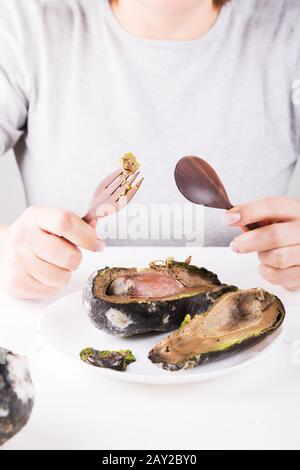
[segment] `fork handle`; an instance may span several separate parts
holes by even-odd
[[[98,218],[95,213],[88,212],[85,216],[82,217],[82,220],[88,224],[90,225],[91,223],[91,221],[96,220]]]
[[[82,220],[87,223],[90,224],[88,223],[92,220],[88,218],[88,215],[84,215],[86,216],[82,217]]]
[[[255,230],[262,227],[263,226],[259,223],[251,223],[253,224],[249,224],[245,226],[249,231]]]

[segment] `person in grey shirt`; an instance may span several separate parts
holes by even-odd
[[[284,197],[298,158],[300,141],[300,9],[298,0],[246,0],[0,0],[0,155],[13,147],[24,184],[28,208],[14,224],[0,227],[0,288],[16,298],[41,298],[53,295],[69,281],[72,272],[81,262],[81,247],[91,250],[104,249],[100,234],[109,245],[228,245],[238,253],[259,252],[261,274],[269,281],[292,290],[300,289],[300,200]],[[81,220],[95,186],[105,176],[115,170],[117,160],[129,150],[138,155],[146,180],[127,210],[99,222],[97,231]],[[227,224],[220,223],[220,212],[191,205],[180,195],[174,183],[173,170],[178,159],[189,154],[200,155],[216,168],[228,189],[230,199],[240,205],[223,215]],[[263,222],[263,227],[251,232],[242,233],[240,228],[252,222]]]

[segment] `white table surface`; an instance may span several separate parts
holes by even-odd
[[[0,294],[0,345],[26,354],[29,360],[36,393],[35,407],[29,425],[1,449],[99,449],[103,450],[126,449],[253,449],[300,449],[300,362],[300,352],[300,294],[287,292],[282,289],[269,285],[259,277],[257,269],[258,264],[256,255],[239,256],[224,248],[111,248],[100,254],[85,253],[83,264],[75,274],[70,285],[59,296],[81,289],[87,277],[93,270],[108,265],[143,266],[153,259],[164,259],[171,255],[180,261],[192,254],[194,263],[205,267],[217,273],[222,282],[237,284],[242,288],[261,286],[274,292],[284,301],[287,311],[284,342],[276,351],[259,362],[232,375],[203,383],[177,386],[157,386],[130,384],[96,375],[94,371],[54,351],[43,342],[39,333],[41,316],[49,302],[27,302],[15,301]]]

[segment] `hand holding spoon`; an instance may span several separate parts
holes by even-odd
[[[230,201],[227,193],[221,180],[214,169],[204,160],[195,156],[188,156],[183,158],[177,163],[174,174],[176,183],[179,190],[185,198],[194,203],[208,207],[229,210],[234,207]],[[254,230],[262,226],[260,225],[262,224],[255,223],[245,226],[249,230]]]

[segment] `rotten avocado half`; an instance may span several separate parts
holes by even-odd
[[[248,290],[224,293],[204,314],[191,317],[187,316],[180,328],[157,344],[149,353],[149,360],[167,370],[174,371],[190,368],[226,357],[231,354],[238,352],[259,342],[267,336],[273,333],[283,322],[285,315],[285,310],[283,305],[277,297],[261,289]]]
[[[34,393],[33,386],[28,367],[28,363],[25,357],[19,355],[11,352],[5,349],[0,348],[0,446],[20,431],[26,424],[31,416],[34,400]]]
[[[237,290],[232,286],[222,285],[216,275],[203,268],[199,268],[190,264],[190,258],[185,262],[177,262],[170,258],[164,262],[152,262],[146,269],[128,268],[106,268],[96,272],[89,279],[85,287],[83,295],[83,301],[89,316],[94,325],[101,330],[117,335],[126,336],[157,331],[170,331],[179,327],[187,312],[193,316],[206,310],[222,293]]]

